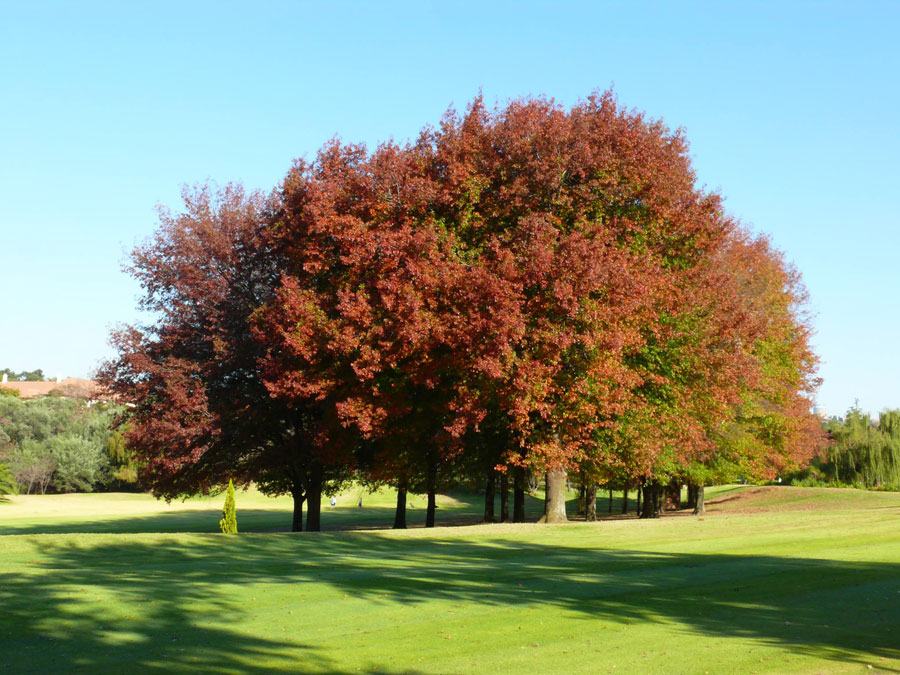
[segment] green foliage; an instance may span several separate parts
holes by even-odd
[[[111,481],[109,444],[111,434],[109,427],[116,408],[105,404],[89,405],[85,401],[68,397],[44,397],[24,400],[19,398],[0,396],[0,460],[9,466],[21,491],[27,493],[44,492],[51,487],[58,491],[91,491],[106,487]],[[123,462],[114,462],[115,471],[128,466],[127,450],[122,450]]]
[[[859,487],[867,489],[900,490],[900,410],[888,410],[880,414],[877,423],[855,407],[849,410],[843,420],[832,420],[826,423],[826,429],[835,442],[825,454],[812,462],[808,468],[792,477],[791,482],[796,485],[822,485]]]
[[[113,479],[127,485],[134,485],[137,481],[137,464],[130,449],[126,445],[124,435],[119,431],[115,431],[110,434],[107,444],[107,448],[109,457],[111,474]]]
[[[0,464],[0,501],[7,495],[14,494],[17,492],[15,479],[10,469],[4,464]]]
[[[230,478],[226,496],[225,503],[223,509],[223,516],[219,523],[220,528],[223,533],[238,533],[237,526],[234,487],[233,482]]]
[[[56,467],[56,463],[47,444],[31,439],[25,439],[19,444],[11,444],[4,454],[20,490],[26,494],[39,493],[44,494],[50,486]]]
[[[61,492],[92,492],[95,485],[103,484],[108,477],[108,461],[105,455],[97,451],[97,445],[85,438],[74,435],[59,435],[52,438],[49,443],[50,451],[56,465],[53,481],[54,488]]]
[[[21,393],[17,390],[8,388],[5,388],[0,385],[0,396],[4,396],[19,397]]]
[[[38,369],[31,371],[26,371],[16,372],[8,368],[0,369],[0,376],[6,373],[9,381],[44,381],[45,377],[42,369]]]

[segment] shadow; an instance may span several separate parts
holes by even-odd
[[[106,518],[87,517],[83,520],[72,520],[59,522],[59,518],[49,517],[37,522],[12,518],[0,521],[0,535],[31,534],[102,533],[219,533],[218,523],[222,516],[221,506],[212,505],[207,509],[194,509],[137,515],[116,515],[112,513]],[[368,506],[359,509],[354,505],[331,508],[323,499],[322,514],[322,531],[373,530],[391,528],[394,520],[394,506]],[[483,514],[483,496],[473,492],[455,491],[449,494],[451,503],[437,509],[437,527],[480,524]],[[241,508],[238,494],[237,510],[238,528],[241,533],[258,533],[289,532],[292,519],[290,507],[279,508],[249,509]],[[424,527],[426,514],[424,497],[414,496],[412,502],[417,505],[407,509],[407,524],[410,529]],[[543,513],[543,499],[526,494],[526,522],[536,522]],[[574,513],[577,504],[572,500],[568,505],[570,513]],[[495,508],[499,520],[499,499]]]
[[[523,541],[514,537],[396,536],[364,532],[343,534],[200,536],[185,542],[173,537],[66,537],[20,547],[24,573],[4,574],[0,586],[0,637],[0,672],[332,672],[415,673],[407,666],[388,663],[389,648],[355,652],[364,646],[374,620],[383,631],[401,627],[409,608],[432,612],[441,601],[452,607],[473,606],[566,613],[566,621],[602,619],[616,624],[661,624],[681,634],[752,640],[788,649],[792,653],[861,664],[880,657],[897,664],[900,629],[900,564],[757,556],[685,554],[581,548]],[[423,634],[417,655],[432,648]],[[411,662],[408,651],[392,655]],[[15,562],[15,551],[3,557]]]

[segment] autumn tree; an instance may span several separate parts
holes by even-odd
[[[301,530],[304,502],[308,502],[308,528],[319,528],[319,501],[329,478],[319,468],[317,453],[322,414],[318,409],[291,406],[269,394],[259,365],[266,348],[252,337],[253,314],[275,296],[284,266],[281,255],[268,239],[269,214],[277,210],[277,199],[229,185],[219,190],[206,186],[183,190],[184,211],[178,215],[161,209],[159,229],[153,237],[133,251],[128,269],[145,290],[140,304],[153,320],[148,325],[123,327],[111,337],[119,355],[102,367],[98,380],[120,399],[131,404],[120,419],[125,441],[139,465],[140,478],[156,495],[169,499],[220,488],[223,475],[232,475],[239,484],[254,481],[267,493],[290,493],[294,500],[293,530]]]

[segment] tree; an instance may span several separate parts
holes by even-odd
[[[219,523],[222,533],[238,533],[235,504],[235,497],[233,481],[229,479],[223,511],[223,516]]]
[[[900,489],[900,410],[887,410],[880,413],[877,422],[854,406],[846,414],[842,420],[831,420],[824,425],[833,442],[802,472],[812,479],[835,485],[848,485],[871,489]]]
[[[255,314],[275,297],[285,265],[281,253],[270,237],[270,219],[279,210],[279,198],[247,193],[239,186],[229,185],[221,189],[205,186],[183,190],[184,213],[160,212],[160,226],[154,237],[133,251],[129,270],[145,288],[140,307],[154,315],[153,325],[121,328],[112,336],[119,355],[101,368],[97,379],[122,399],[133,404],[118,418],[127,444],[140,465],[139,476],[159,497],[172,498],[216,490],[222,475],[231,475],[239,484],[254,481],[268,494],[290,493],[294,500],[293,530],[302,530],[303,506],[308,505],[307,528],[318,529],[321,493],[348,474],[344,463],[332,474],[317,451],[322,448],[323,432],[335,412],[324,404],[296,405],[270,395],[261,365],[270,345],[256,338]]]
[[[8,495],[17,493],[17,488],[15,479],[8,466],[4,464],[0,464],[0,502]]]
[[[406,490],[428,492],[428,525],[434,524],[435,492],[460,477],[477,475],[487,488],[495,472],[514,472],[514,521],[524,516],[522,484],[529,474],[547,476],[547,520],[565,520],[564,487],[568,470],[643,485],[645,514],[658,514],[664,486],[709,470],[767,462],[767,443],[778,437],[780,457],[794,457],[806,427],[798,412],[815,367],[791,301],[799,298],[767,249],[743,242],[737,223],[725,214],[719,196],[697,187],[683,134],[624,107],[607,91],[566,109],[544,98],[518,100],[489,111],[478,97],[461,116],[450,110],[437,129],[427,128],[410,144],[385,143],[373,151],[332,140],[309,162],[297,161],[272,197],[247,196],[239,189],[186,191],[183,215],[162,214],[158,236],[134,252],[132,272],[145,286],[144,307],[157,315],[156,324],[118,332],[119,357],[104,368],[101,380],[135,407],[126,411],[127,439],[155,493],[168,497],[213,489],[222,475],[294,496],[296,530],[306,500],[309,529],[318,529],[321,497],[358,469],[369,480],[398,486],[397,527],[403,527]],[[785,432],[763,439],[753,421],[774,408]],[[756,293],[757,279],[770,277],[787,293]],[[787,355],[771,349],[789,337]]]
[[[48,396],[34,399],[0,398],[0,457],[10,468],[23,492],[43,492],[51,488],[64,492],[73,491],[90,491],[107,486],[109,478],[107,446],[110,433],[108,427],[117,407],[101,403],[92,405],[81,399]]]
[[[43,381],[46,379],[41,369],[37,369],[32,371],[26,371],[16,372],[8,368],[0,369],[0,375],[7,375],[9,381]]]

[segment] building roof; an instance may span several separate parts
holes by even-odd
[[[54,391],[58,391],[61,395],[91,399],[106,398],[101,395],[101,390],[97,382],[88,379],[68,377],[59,381],[10,381],[0,383],[0,388],[18,391],[21,398],[33,398],[48,395]]]

